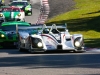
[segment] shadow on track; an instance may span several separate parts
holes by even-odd
[[[9,54],[59,54],[72,53],[76,53],[74,52],[73,52],[65,50],[57,50],[51,51],[39,52],[30,53],[26,50],[25,50],[21,52],[16,48],[0,48],[0,53],[4,53],[5,52]]]

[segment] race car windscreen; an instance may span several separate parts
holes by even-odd
[[[13,10],[10,8],[3,8],[2,11],[5,12],[11,12]]]
[[[5,12],[20,12],[20,9],[16,8],[3,8],[2,11]]]
[[[26,6],[29,4],[26,2],[13,2],[12,1],[11,6],[19,6],[17,5]]]

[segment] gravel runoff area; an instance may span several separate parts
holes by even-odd
[[[49,18],[51,18],[62,13],[67,12],[73,9],[75,4],[74,0],[48,0],[49,2],[50,7],[50,11]]]

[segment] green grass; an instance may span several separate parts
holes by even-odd
[[[75,5],[73,10],[62,14],[56,16],[52,18],[46,22],[47,24],[52,23],[67,23],[67,27],[69,30],[69,31],[71,34],[80,33],[84,35],[84,41],[86,46],[89,47],[96,47],[100,48],[100,0],[74,0],[76,3],[76,5]]]

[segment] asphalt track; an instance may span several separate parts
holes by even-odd
[[[16,49],[1,49],[0,52],[0,75],[100,75],[100,50],[96,51],[93,52],[89,50],[89,51],[82,53],[73,53],[63,52],[59,52],[53,53],[55,52],[43,53],[38,53],[32,54],[25,52],[20,52]]]

